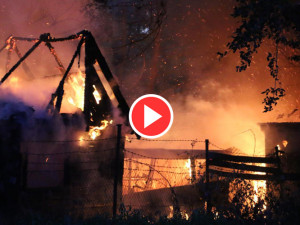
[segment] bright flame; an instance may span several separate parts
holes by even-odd
[[[192,176],[192,171],[191,164],[191,160],[189,157],[188,161],[187,161],[185,166],[187,166],[185,167],[189,169],[189,175],[191,180]]]
[[[168,218],[172,218],[174,214],[174,210],[173,206],[169,206],[170,212],[168,216],[166,217]]]
[[[100,94],[97,90],[94,84],[93,86],[94,90],[93,94],[98,105],[101,100],[101,98]]]
[[[19,79],[18,77],[11,77],[10,82],[13,83],[18,83]]]
[[[282,144],[284,147],[285,149],[288,144],[288,141],[287,140],[283,140],[282,143]]]
[[[8,82],[10,83],[8,84],[14,87],[17,88],[19,87],[19,78],[14,76],[10,78]]]
[[[187,220],[189,220],[189,215],[186,213],[184,213],[184,218]]]
[[[6,44],[7,44],[5,48],[6,49],[12,51],[12,49],[14,49],[16,44],[15,41],[15,39],[13,39],[13,36],[11,36],[6,40]]]
[[[266,181],[262,180],[254,180],[253,183],[253,188],[255,193],[254,194],[253,199],[254,203],[258,203],[258,198],[261,197],[259,198],[264,198],[264,196],[266,193]],[[263,172],[258,172],[255,174],[266,174]],[[263,207],[265,211],[266,208],[266,205],[264,203]],[[263,163],[263,164],[259,165],[264,167],[267,165]]]
[[[97,139],[95,138],[101,135],[101,131],[105,129],[108,125],[113,123],[113,120],[108,121],[106,120],[102,120],[101,123],[102,125],[101,126],[97,126],[91,127],[89,131],[89,135],[92,140],[93,140]]]
[[[85,137],[81,136],[79,138],[79,145],[82,146],[83,146],[84,141],[83,143],[84,139],[84,138]]]
[[[83,112],[84,108],[84,98],[85,78],[85,74],[82,73],[80,69],[77,70],[79,71],[75,74],[70,75],[70,76],[66,83],[66,93],[65,91],[66,96],[65,97],[70,104],[76,107],[81,109]],[[101,122],[101,126],[91,126],[88,134],[92,140],[94,140],[99,136],[100,136],[102,132],[101,131],[105,129],[108,125],[113,123],[113,121],[102,120]],[[101,99],[101,95],[97,90],[95,85],[93,85],[94,91],[93,90],[93,95],[98,105],[100,103]],[[83,138],[81,136],[79,140],[82,145]],[[91,115],[92,117],[92,112]]]
[[[70,75],[70,76],[66,83],[66,93],[68,102],[73,105],[79,108],[83,111],[84,104],[84,100],[85,74],[82,73],[78,68],[78,72],[79,73]]]

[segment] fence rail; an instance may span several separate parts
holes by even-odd
[[[275,157],[261,157],[239,156],[226,154],[209,151],[209,141],[207,140],[206,149],[206,182],[209,183],[209,174],[215,174],[219,176],[224,177],[238,178],[250,180],[279,180],[283,181],[288,180],[300,180],[300,174],[287,173],[283,173],[281,169],[281,165],[279,154],[279,148],[275,147]],[[255,174],[255,172],[260,172],[265,174]],[[247,164],[247,163],[251,163],[252,165]],[[253,165],[254,164],[261,164],[259,165]]]
[[[277,174],[281,171],[278,168],[261,166],[257,166],[244,164],[235,163],[218,159],[214,159],[209,162],[210,165],[227,168],[239,170],[257,172],[263,172],[268,173]]]
[[[239,156],[226,154],[209,151],[208,157],[209,159],[224,160],[236,162],[243,163],[260,163],[273,164],[277,164],[277,162],[276,158],[272,157],[257,157],[243,156]]]

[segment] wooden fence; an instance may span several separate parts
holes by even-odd
[[[285,181],[300,181],[300,174],[296,173],[284,173],[281,167],[280,156],[278,155],[282,152],[276,146],[273,157],[260,157],[242,156],[232,155],[211,151],[209,151],[209,141],[207,138],[205,141],[206,165],[205,187],[207,208],[207,212],[211,212],[211,204],[210,175],[216,175],[220,177],[238,178],[248,180],[261,180],[276,181],[281,183]]]
[[[260,157],[242,156],[232,155],[210,151],[209,150],[209,140],[206,140],[206,180],[207,184],[209,181],[210,174],[215,174],[219,176],[224,177],[238,178],[250,180],[276,180],[280,181],[295,180],[300,180],[300,174],[292,173],[284,173],[281,168],[280,157],[279,155],[280,151],[277,147],[275,147],[274,156],[270,157]],[[261,165],[254,165],[259,164]]]

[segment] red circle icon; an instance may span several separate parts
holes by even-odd
[[[142,96],[135,100],[130,109],[129,116],[129,121],[131,126],[134,131],[142,137],[147,138],[157,138],[165,134],[170,128],[173,122],[173,111],[171,106],[167,100],[162,97],[158,95],[152,94],[148,94]]]

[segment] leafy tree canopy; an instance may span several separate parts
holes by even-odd
[[[236,66],[236,70],[239,72],[246,70],[251,64],[252,58],[265,39],[271,40],[275,43],[276,49],[274,52],[268,52],[267,61],[270,72],[270,74],[274,80],[274,85],[262,92],[265,96],[263,103],[264,103],[264,112],[271,111],[281,97],[285,96],[285,90],[278,86],[279,81],[278,74],[278,47],[281,45],[289,49],[289,60],[299,64],[300,60],[300,31],[300,2],[288,0],[236,0],[236,4],[232,16],[240,22],[240,26],[237,27],[232,36],[232,40],[227,45],[227,51],[223,52],[217,52],[221,59],[230,52],[237,53],[240,58],[240,64]]]

